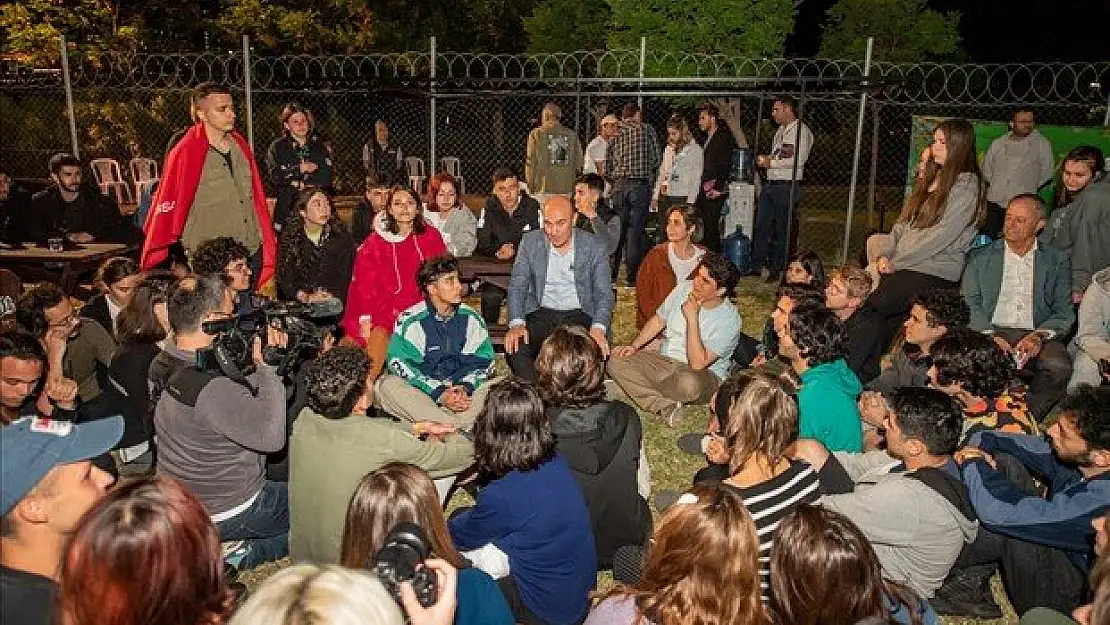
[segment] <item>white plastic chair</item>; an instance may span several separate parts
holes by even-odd
[[[451,156],[441,158],[441,170],[450,175],[458,181],[459,188],[458,192],[460,196],[465,195],[465,179],[461,173],[461,164],[459,158]]]
[[[92,159],[90,164],[94,178],[99,188],[104,195],[109,195],[110,191],[115,194],[118,204],[131,203],[130,185],[123,178],[119,164],[116,160],[107,158]]]
[[[133,158],[129,163],[129,167],[134,185],[136,198],[141,198],[144,191],[154,186],[159,180],[158,164],[155,160],[147,158]]]
[[[422,158],[414,156],[409,156],[404,159],[412,188],[417,191],[418,194],[423,193],[423,182],[426,178],[425,164]]]

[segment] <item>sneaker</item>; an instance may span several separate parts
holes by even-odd
[[[236,541],[228,541],[221,544],[224,563],[233,567],[236,571],[241,570],[241,564],[246,557],[251,553],[250,545],[245,541],[240,540]]]
[[[676,401],[672,407],[664,411],[663,415],[668,426],[668,427],[675,428],[680,424],[683,416],[683,403]]]
[[[703,441],[708,435],[696,432],[691,432],[681,435],[677,440],[677,447],[682,451],[688,454],[699,457],[704,455],[703,448]]]
[[[995,602],[990,587],[990,577],[993,571],[988,567],[972,567],[964,570],[953,571],[938,590],[933,598],[929,600],[935,611],[940,615],[957,616],[979,619],[1000,619],[1003,615],[1000,606]]]

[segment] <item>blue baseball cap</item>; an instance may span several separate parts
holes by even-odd
[[[88,460],[109,451],[120,441],[124,430],[123,417],[117,416],[79,424],[36,416],[22,418],[0,429],[0,515],[5,515],[56,466]]]

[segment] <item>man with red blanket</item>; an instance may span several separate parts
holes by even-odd
[[[274,273],[277,246],[261,178],[250,146],[234,128],[236,118],[232,97],[228,89],[213,83],[202,83],[193,90],[192,100],[199,122],[189,129],[168,154],[161,179],[145,224],[146,237],[141,257],[141,268],[148,269],[166,260],[170,246],[179,240],[190,255],[202,241],[221,236],[231,237],[246,246],[257,264],[261,248],[258,285],[267,285]]]

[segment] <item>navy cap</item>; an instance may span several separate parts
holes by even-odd
[[[121,439],[125,427],[121,415],[79,424],[40,417],[27,417],[0,428],[0,515],[5,515],[56,466],[88,460],[112,449]]]

